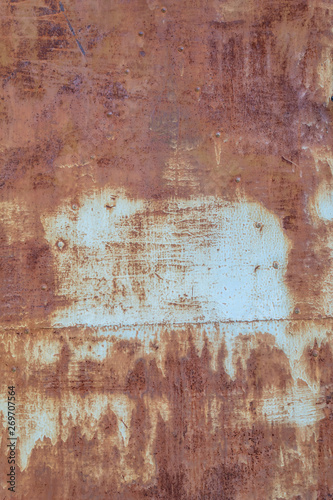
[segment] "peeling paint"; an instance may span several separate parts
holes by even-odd
[[[43,221],[46,238],[50,245],[57,268],[58,293],[70,303],[66,310],[57,312],[53,323],[58,326],[124,324],[183,322],[233,321],[286,318],[292,310],[293,305],[283,280],[288,258],[288,251],[291,245],[276,217],[258,204],[241,197],[237,203],[224,203],[213,198],[155,202],[133,201],[105,192],[100,195],[79,201],[80,208],[73,218],[67,201],[54,217],[45,217]],[[55,243],[62,238],[67,243],[60,254]],[[264,229],[258,232],[255,225],[258,220]],[[279,262],[278,271],[273,266],[273,261]],[[112,202],[112,212],[107,208]]]

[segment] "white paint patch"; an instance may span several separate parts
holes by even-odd
[[[39,369],[43,367],[44,365],[48,365],[58,361],[61,350],[61,343],[58,341],[52,341],[48,338],[49,339],[35,338],[33,339],[29,338],[24,344],[24,356],[26,363],[30,363],[33,365],[38,366]]]
[[[53,325],[62,326],[88,325],[93,326],[155,323],[194,323],[212,321],[247,321],[286,318],[294,306],[283,279],[291,244],[284,233],[276,216],[257,203],[241,198],[237,203],[229,203],[212,197],[162,202],[133,201],[107,190],[82,200],[74,217],[70,202],[63,205],[54,216],[44,216],[43,221],[46,237],[50,243],[56,264],[57,292],[68,300],[69,306],[58,310],[53,317]],[[56,244],[60,241],[66,243],[62,249]],[[279,267],[272,267],[275,261]]]
[[[49,398],[45,400],[44,395],[36,393],[36,391],[31,391],[29,394],[25,393],[24,406],[19,403],[16,406],[16,434],[18,438],[18,444],[17,444],[19,451],[18,462],[23,471],[27,467],[30,454],[38,441],[43,441],[44,437],[51,439],[52,444],[56,444],[60,432],[59,415],[59,411],[56,401]],[[5,409],[4,413],[6,416],[7,412]]]
[[[330,255],[328,262],[327,270],[325,275],[322,279],[321,292],[321,300],[317,307],[318,313],[324,316],[333,317],[333,304],[331,299],[333,291],[333,265],[331,264],[333,255],[333,229],[331,225],[333,218],[333,184],[326,181],[323,181],[318,188],[314,196],[309,205],[309,210],[314,224],[317,224],[323,221],[325,222],[327,231],[324,237],[318,241],[315,251],[319,252],[325,249],[329,251]],[[323,161],[327,162],[331,169],[332,174],[333,172],[333,158],[327,154],[320,152],[316,154],[317,161]]]
[[[134,402],[124,394],[115,394],[103,395],[94,393],[88,395],[84,398],[76,394],[70,394],[58,400],[37,393],[32,389],[26,393],[24,405],[17,405],[16,413],[18,444],[19,451],[18,462],[23,471],[27,467],[30,455],[38,441],[42,442],[45,438],[50,438],[53,445],[60,439],[66,441],[74,426],[79,426],[82,433],[89,440],[94,438],[99,420],[108,413],[109,407],[115,413],[118,423],[118,431],[115,436],[118,448],[122,450],[128,446],[131,424],[131,418]],[[7,416],[7,400],[0,400],[0,411]],[[2,426],[6,427],[6,421],[4,417]],[[61,411],[61,425],[58,419]]]
[[[332,186],[326,182],[322,182],[319,187],[310,206],[310,210],[314,218],[318,217],[325,221],[329,221],[333,220],[333,193]]]
[[[126,395],[120,394],[116,395],[112,395],[111,403],[111,407],[112,411],[116,414],[118,421],[118,428],[123,440],[123,445],[126,447],[128,444],[130,436],[131,422],[131,417],[132,411],[135,405],[133,401],[129,399]]]
[[[328,222],[333,219],[333,184],[324,180],[320,184],[315,194],[310,201],[309,205],[309,209],[314,225],[319,219]],[[311,151],[315,164],[318,173],[323,167],[324,164],[329,167],[333,176],[333,159],[332,152],[327,147],[318,147],[311,149]]]
[[[323,405],[315,404],[318,402],[319,392],[315,395],[308,386],[299,387],[295,383],[292,388],[286,391],[286,393],[279,393],[275,388],[273,395],[260,401],[257,409],[269,422],[273,422],[279,424],[292,424],[301,427],[313,425],[323,417]]]

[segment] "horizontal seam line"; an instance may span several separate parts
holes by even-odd
[[[259,323],[282,322],[293,322],[306,321],[310,322],[328,320],[333,320],[333,317],[325,316],[326,317],[306,318],[287,318],[265,319],[243,320],[232,320],[222,321],[222,320],[202,322],[171,322],[149,323],[133,323],[109,325],[97,325],[97,326],[85,324],[67,325],[61,326],[57,325],[53,326],[40,326],[32,327],[32,329],[39,330],[62,329],[83,328],[96,329],[111,328],[109,329],[119,328],[153,326],[166,326],[170,327],[175,326],[183,326],[192,325],[196,326],[207,325],[232,324],[246,324]],[[26,328],[27,324],[19,326],[7,327],[0,327],[0,330],[12,330],[22,328]]]

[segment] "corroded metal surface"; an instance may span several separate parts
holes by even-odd
[[[0,198],[1,216],[0,285],[1,332],[0,336],[1,498],[38,499],[149,499],[179,500],[251,499],[326,500],[333,497],[333,413],[332,284],[333,218],[332,143],[333,83],[332,36],[333,4],[328,0],[242,1],[238,0],[128,1],[85,0],[68,2],[22,0],[1,3]],[[17,447],[16,493],[7,490],[7,385],[16,387]]]

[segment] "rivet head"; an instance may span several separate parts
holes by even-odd
[[[257,229],[261,229],[262,227],[262,223],[258,222],[257,223],[256,221],[255,226]]]
[[[167,9],[164,7],[162,7],[161,10],[162,13],[165,13]]]
[[[113,115],[113,112],[112,111],[108,111],[107,114],[108,118],[109,117]]]
[[[274,269],[278,269],[279,266],[277,262],[275,262],[277,261],[273,262],[273,267]]]
[[[182,46],[178,47],[178,51],[181,52],[185,51],[184,50],[184,48],[185,47]]]
[[[141,31],[137,34],[141,37],[144,35],[143,31]]]
[[[58,240],[57,247],[61,250],[63,249],[65,244],[64,243],[64,242],[60,240],[59,242]]]
[[[317,350],[313,350],[312,352],[312,356],[314,357],[318,357],[318,353],[319,354]]]
[[[12,367],[12,371],[15,372],[16,372],[16,367]]]
[[[196,92],[200,92],[201,89],[198,85],[195,89]]]
[[[72,207],[73,210],[77,210],[78,208],[79,207],[75,204],[73,204]]]
[[[127,68],[126,70],[125,68],[125,74],[129,74],[130,72],[131,71]]]
[[[331,97],[331,101],[333,101],[333,94]]]
[[[46,290],[47,289],[47,285],[46,284],[42,284],[41,287],[42,290]]]
[[[221,133],[220,132],[216,132],[215,136],[218,137],[222,136],[221,135]]]
[[[295,308],[294,311],[295,314],[299,314],[300,313],[300,309],[299,308]]]
[[[29,334],[29,329],[27,328],[25,328],[24,331],[25,334]]]
[[[239,183],[241,180],[241,179],[239,176],[235,178],[235,182]]]

